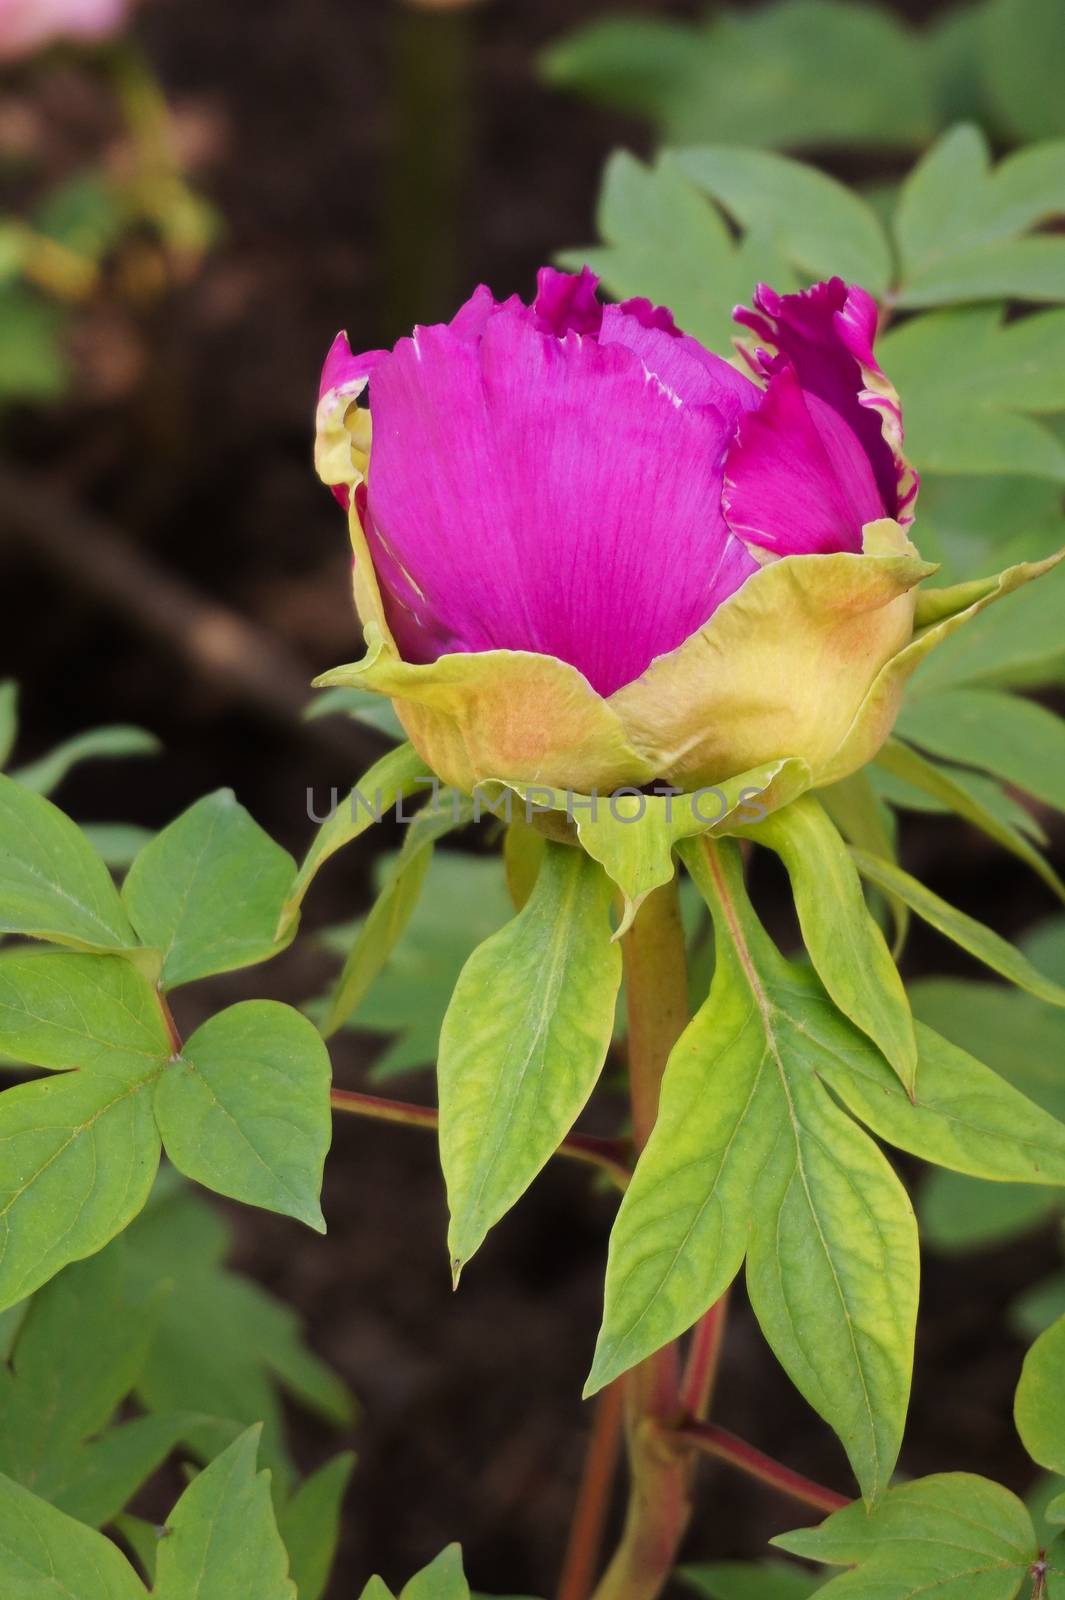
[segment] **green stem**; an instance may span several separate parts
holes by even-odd
[[[695,1453],[678,1449],[669,1431],[682,1413],[679,1347],[673,1343],[648,1358],[624,1377],[630,1480],[629,1502],[622,1540],[595,1594],[595,1600],[654,1600],[668,1580],[691,1515],[690,1487]],[[676,879],[647,897],[623,945],[628,1012],[629,1062],[634,1144],[638,1153],[646,1143],[656,1121],[661,1083],[668,1057],[688,1018],[687,975]]]

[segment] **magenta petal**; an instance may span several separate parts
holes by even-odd
[[[335,397],[334,403],[344,407],[361,393],[373,368],[389,352],[378,350],[358,355],[352,353],[346,332],[341,332],[336,337],[327,355],[322,371],[319,393],[320,402],[328,396]]]
[[[633,350],[653,374],[683,402],[698,405],[713,404],[719,409],[733,427],[743,413],[758,408],[764,391],[721,357],[708,351],[695,339],[674,329],[667,331],[654,321],[643,319],[624,306],[608,305],[603,312],[600,343],[604,345],[616,343]]]
[[[621,345],[539,334],[521,317],[503,311],[489,319],[478,349],[443,328],[421,329],[374,372],[374,458],[369,479],[367,533],[400,647],[408,660],[433,659],[445,650],[525,649],[555,656],[576,666],[605,695],[640,675],[653,658],[682,644],[754,567],[748,553],[729,537],[721,511],[722,461],[731,426],[715,406],[688,406],[648,374],[641,358]]]
[[[533,303],[534,322],[539,331],[561,337],[570,332],[593,335],[598,333],[604,308],[597,298],[598,278],[586,265],[579,274],[567,274],[550,267],[540,268],[537,280],[537,294]]]
[[[724,503],[728,526],[741,538],[780,555],[861,551],[863,525],[885,515],[869,459],[846,423],[818,396],[805,393],[793,368],[782,364],[771,380],[758,410],[742,419],[736,440],[729,452],[725,470]]]
[[[761,284],[754,295],[754,311],[738,307],[735,317],[793,365],[803,389],[819,398],[842,418],[867,454],[880,495],[882,512],[905,522],[912,520],[911,509],[916,490],[915,478],[902,457],[901,417],[896,394],[876,362],[873,347],[877,326],[877,308],[870,295],[836,277],[800,293],[782,296]],[[760,362],[763,372],[771,372],[776,364],[764,356]]]

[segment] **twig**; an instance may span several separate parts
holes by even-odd
[[[620,1450],[624,1405],[624,1388],[621,1380],[615,1380],[598,1396],[595,1418],[584,1464],[558,1589],[558,1600],[586,1600],[594,1583]]]
[[[435,1130],[439,1120],[436,1108],[386,1099],[357,1092],[334,1088],[331,1092],[333,1110],[389,1123]],[[627,1162],[628,1147],[624,1141],[570,1133],[555,1152],[557,1156],[595,1167],[605,1173],[623,1190],[631,1177]]]
[[[837,1511],[851,1503],[848,1499],[783,1465],[748,1443],[717,1425],[704,1422],[689,1421],[670,1431],[672,1437],[721,1460],[728,1462],[739,1470],[802,1503],[826,1513]]]
[[[728,1291],[706,1312],[693,1331],[680,1391],[681,1408],[684,1415],[698,1421],[705,1417],[717,1375],[727,1318]]]
[[[200,678],[259,709],[289,727],[298,726],[308,739],[328,748],[348,764],[365,761],[371,745],[356,725],[329,719],[305,724],[300,715],[310,699],[309,671],[272,636],[162,568],[104,519],[81,510],[56,490],[0,467],[0,533],[19,540],[26,550],[47,563],[78,588],[96,596],[138,628],[174,651]]]

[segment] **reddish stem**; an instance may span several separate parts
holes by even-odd
[[[558,1589],[558,1600],[587,1600],[595,1578],[620,1450],[624,1405],[624,1389],[621,1380],[616,1380],[603,1391],[598,1399],[592,1433],[584,1465]]]
[[[439,1117],[437,1108],[393,1100],[337,1088],[330,1090],[333,1110],[379,1121],[433,1130],[438,1126]],[[629,1146],[625,1140],[600,1138],[571,1132],[556,1152],[557,1156],[593,1166],[604,1172],[621,1188],[626,1187],[630,1176],[628,1161]]]
[[[157,989],[157,1000],[167,1031],[171,1047],[172,1057],[176,1059],[182,1052],[182,1039],[165,994],[161,989]]]
[[[802,1503],[829,1514],[843,1508],[851,1503],[847,1498],[783,1465],[742,1439],[715,1424],[691,1421],[673,1430],[674,1437],[718,1459],[728,1462],[739,1470]]]
[[[705,1417],[716,1380],[727,1320],[728,1296],[727,1291],[704,1315],[693,1331],[680,1391],[680,1410],[684,1417],[699,1420]]]

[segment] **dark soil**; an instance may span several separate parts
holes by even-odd
[[[423,114],[456,29],[385,0],[161,0],[144,8],[142,31],[200,155],[200,181],[225,216],[226,236],[199,277],[135,317],[112,306],[93,323],[80,390],[58,418],[18,417],[8,445],[22,463],[111,520],[157,563],[257,621],[294,651],[307,676],[357,653],[343,524],[310,469],[311,421],[319,363],[338,326],[368,349],[442,313],[478,278],[502,293],[529,289],[536,267],[558,247],[590,238],[599,166],[615,142],[647,148],[647,132],[546,92],[534,78],[535,50],[575,22],[616,8],[609,0],[491,0],[468,17],[467,91],[460,113]],[[325,1184],[326,1240],[262,1213],[239,1212],[240,1262],[303,1312],[312,1341],[360,1395],[364,1414],[349,1440],[293,1414],[295,1449],[308,1470],[342,1445],[359,1451],[332,1598],[348,1600],[375,1569],[397,1585],[450,1540],[461,1540],[474,1584],[489,1591],[548,1595],[555,1579],[589,1414],[578,1398],[594,1338],[611,1201],[576,1170],[551,1170],[488,1242],[456,1297],[449,1288],[441,1182],[431,1139],[351,1122],[340,1122]],[[350,782],[360,751],[347,762],[179,667],[169,650],[19,550],[0,548],[2,668],[23,680],[27,757],[86,725],[120,719],[152,727],[167,745],[161,761],[82,773],[60,797],[79,817],[161,824],[202,792],[226,783],[290,849],[306,844],[305,787]],[[1017,1290],[1055,1265],[1053,1230],[995,1255],[927,1266],[914,1407],[902,1465],[910,1474],[955,1467],[986,1471],[1023,1490],[1030,1472],[1009,1427],[1021,1351],[1003,1326],[1002,1308]],[[848,1478],[839,1448],[777,1370],[740,1295],[729,1330],[717,1417],[801,1470],[845,1490]],[[956,900],[1012,931],[1050,904],[965,833],[944,827],[915,830],[911,861]],[[691,1557],[760,1555],[767,1536],[804,1520],[793,1508],[718,1467],[705,1468],[689,1548]],[[353,913],[364,902],[372,844],[335,862],[309,907],[311,923]],[[306,995],[306,959],[293,951],[274,967],[192,994],[188,1014],[239,994]],[[92,98],[83,113],[65,102],[54,116],[108,134]],[[910,970],[944,965],[942,946],[916,940]],[[340,1081],[355,1082],[363,1066],[353,1045],[337,1053]],[[643,0],[629,9],[685,17],[700,7]]]

